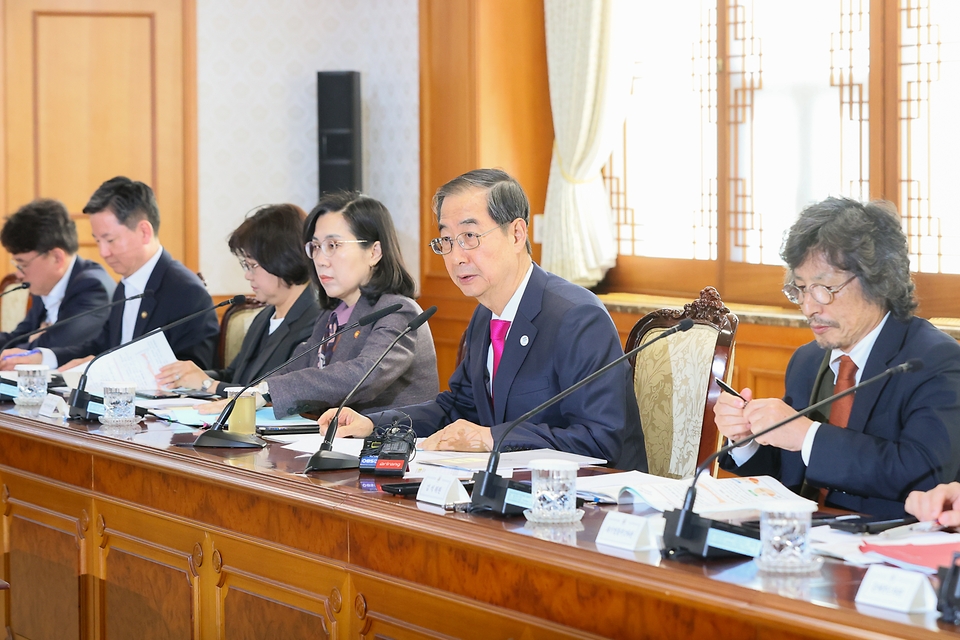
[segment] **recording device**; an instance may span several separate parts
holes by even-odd
[[[791,416],[738,442],[727,445],[708,457],[697,469],[682,508],[664,512],[665,526],[663,537],[665,556],[688,553],[706,558],[751,555],[748,551],[758,548],[759,533],[748,528],[703,517],[693,512],[696,495],[696,483],[701,474],[717,459],[733,449],[744,445],[780,427],[860,389],[897,374],[921,370],[924,364],[918,359],[912,359],[902,364],[891,368],[850,388],[800,410]]]
[[[651,340],[622,355],[570,387],[514,420],[506,428],[490,455],[486,470],[476,473],[473,477],[475,488],[472,494],[471,510],[487,510],[503,515],[516,515],[532,507],[531,486],[503,478],[496,473],[502,446],[508,434],[521,423],[573,393],[651,345],[673,334],[689,330],[694,324],[693,320],[685,318],[677,325],[663,332]]]
[[[359,457],[360,462],[359,466],[360,472],[373,472],[376,468],[379,459],[380,449],[388,432],[393,429],[398,429],[402,428],[412,431],[412,420],[405,413],[400,416],[395,416],[389,425],[375,425],[373,432],[365,438]]]
[[[365,326],[375,323],[380,319],[399,310],[403,306],[397,303],[366,315],[355,322],[341,328],[333,334],[309,346],[301,352],[249,383],[232,399],[228,402],[209,429],[199,436],[195,442],[187,446],[202,447],[239,448],[263,448],[267,443],[257,436],[253,435],[232,433],[224,429],[227,419],[231,414],[238,398],[248,389],[259,384],[264,380],[289,364],[310,353],[315,353],[318,348],[343,333],[361,326]],[[319,433],[319,426],[309,433]]]
[[[309,460],[304,472],[359,468],[359,457],[335,451],[332,448],[338,425],[339,416],[343,409],[359,388],[400,340],[409,333],[418,330],[437,310],[437,306],[432,306],[409,322],[407,326],[403,329],[361,379],[342,401],[332,419],[326,432],[325,438],[320,448]]]
[[[189,321],[204,314],[224,306],[244,303],[245,295],[237,295],[230,299],[205,309],[190,314],[180,319],[157,328],[143,334],[126,343],[110,348],[94,357],[86,366],[76,389],[71,392],[68,403],[71,420],[77,418],[87,420],[92,420],[105,412],[101,399],[85,391],[87,379],[87,374],[94,363],[102,357],[135,343]],[[138,415],[145,415],[145,410],[137,407]],[[129,299],[134,299],[142,296],[133,296]],[[71,319],[78,317],[74,315]]]
[[[416,435],[411,426],[397,424],[396,422],[386,430],[378,454],[374,470],[374,475],[398,476],[402,477],[411,458],[416,454]]]
[[[857,516],[852,518],[846,518],[839,520],[834,520],[829,523],[829,527],[835,529],[852,533],[861,533],[874,534],[894,528],[905,525],[913,524],[918,522],[917,518],[910,516],[898,518],[894,518],[863,516]]]

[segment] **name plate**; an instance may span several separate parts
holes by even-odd
[[[63,398],[55,394],[48,393],[39,408],[39,415],[44,417],[53,418],[59,418],[67,416],[68,408],[66,403]]]
[[[426,476],[422,481],[417,493],[416,500],[440,506],[463,502],[469,502],[470,498],[458,477],[454,475]]]
[[[656,533],[649,517],[644,517],[615,511],[607,514],[600,528],[595,541],[597,545],[603,545],[630,550],[640,550],[653,548],[657,547]]]
[[[855,602],[905,613],[936,611],[937,597],[928,577],[920,573],[883,565],[875,564],[869,566],[856,595]]]

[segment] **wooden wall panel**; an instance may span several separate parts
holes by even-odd
[[[114,547],[109,553],[109,568],[104,588],[102,617],[104,638],[137,638],[143,640],[189,640],[200,635],[194,635],[191,622],[195,617],[192,604],[192,591],[190,577],[183,567],[175,567],[127,552]]]

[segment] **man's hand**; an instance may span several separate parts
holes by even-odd
[[[339,437],[358,437],[362,438],[372,434],[374,427],[373,422],[368,418],[345,406],[338,418],[338,425],[336,435]],[[331,408],[322,414],[318,421],[321,434],[325,435],[331,421],[336,413],[337,408]]]
[[[191,361],[177,361],[161,367],[158,373],[155,377],[159,388],[182,387],[192,389],[201,389],[203,383],[209,376],[194,363]]]
[[[8,371],[13,370],[16,365],[23,364],[38,364],[42,363],[42,354],[18,355],[27,353],[27,351],[22,349],[8,349],[0,352],[0,370]]]
[[[63,372],[86,363],[92,360],[95,356],[88,356],[86,357],[74,359],[59,367],[57,370]]]
[[[908,495],[905,506],[905,510],[916,517],[921,521],[928,521],[935,520],[941,525],[953,527],[960,526],[960,483],[952,482],[948,484],[942,484],[929,491],[924,492],[914,491]]]
[[[750,401],[744,409],[744,417],[748,422],[753,433],[759,432],[795,414],[795,410],[780,399],[769,398]],[[756,439],[759,444],[774,446],[789,451],[800,451],[807,432],[814,422],[806,417],[799,417],[766,435]]]
[[[451,424],[432,435],[424,441],[423,446],[424,450],[475,451],[482,451],[487,452],[492,450],[494,444],[491,429],[460,419]]]
[[[714,407],[715,421],[720,432],[732,442],[737,442],[752,435],[749,422],[744,415],[744,408],[752,398],[752,391],[748,388],[744,388],[741,393],[743,400],[725,392],[721,393]]]

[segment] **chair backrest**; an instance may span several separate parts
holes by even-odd
[[[245,336],[253,320],[266,304],[248,296],[243,303],[230,305],[224,313],[220,325],[220,331],[216,368],[221,369],[229,365],[239,352]]]
[[[5,332],[13,331],[24,318],[31,305],[32,301],[29,290],[24,289],[6,295],[0,298],[0,331]],[[20,280],[15,273],[9,273],[0,280],[0,292],[4,292],[20,284]]]
[[[640,352],[633,360],[635,390],[640,412],[650,474],[675,478],[689,477],[703,460],[717,449],[720,439],[712,409],[721,391],[713,378],[726,380],[733,369],[733,351],[738,318],[724,306],[717,291],[711,286],[701,290],[699,299],[685,305],[684,310],[666,309],[651,312],[637,322],[629,335],[626,347],[628,351],[652,339],[684,318],[691,318],[695,325],[688,331],[671,336]]]

